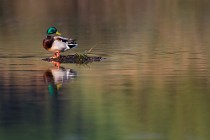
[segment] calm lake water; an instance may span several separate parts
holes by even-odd
[[[209,16],[210,10],[210,2],[206,0],[162,0],[158,1],[148,0],[70,0],[24,1],[20,0],[12,1],[1,0],[0,11],[0,118],[0,140],[131,140],[210,140],[210,134],[210,66],[210,20]],[[74,64],[61,64],[59,71],[52,63],[43,61],[42,59],[53,55],[42,48],[42,41],[49,26],[56,26],[61,33],[66,37],[76,38],[79,45],[76,49],[63,53],[65,55],[83,52],[93,47],[92,53],[107,58],[100,62],[95,62],[84,65]]]

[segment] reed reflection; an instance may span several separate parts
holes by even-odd
[[[44,72],[43,77],[44,81],[47,85],[49,94],[52,95],[57,95],[61,93],[61,90],[63,86],[63,84],[68,82],[76,78],[77,76],[77,72],[75,70],[71,69],[67,69],[63,67],[55,67],[57,66],[50,68]]]

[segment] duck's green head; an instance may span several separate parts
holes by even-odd
[[[55,27],[50,27],[49,29],[48,27],[47,34],[48,35],[53,35],[51,34],[61,35]]]

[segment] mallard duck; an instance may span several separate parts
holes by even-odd
[[[76,44],[75,40],[67,38],[61,37],[61,35],[55,27],[52,27],[48,28],[48,29],[46,33],[47,34],[43,41],[43,47],[50,52],[53,52],[54,54],[55,55],[51,58],[56,58],[60,57],[60,52],[63,52],[69,50],[69,49],[77,47],[77,42]]]

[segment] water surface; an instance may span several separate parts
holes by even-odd
[[[41,139],[50,140],[141,140],[149,139],[156,140],[174,139],[197,140],[208,140],[210,136],[209,132],[210,126],[210,86],[209,67],[210,61],[209,46],[210,42],[209,15],[209,1],[205,0],[198,1],[194,0],[184,0],[160,1],[156,2],[149,0],[142,1],[136,0],[116,0],[66,1],[61,2],[54,0],[42,2],[36,1],[24,1],[17,0],[12,3],[3,0],[0,9],[0,60],[0,140],[24,140],[28,139],[33,140]],[[93,47],[92,53],[108,58],[106,60],[85,65],[73,64],[62,64],[59,70],[51,63],[41,60],[52,55],[42,48],[42,41],[49,26],[56,26],[64,36],[78,39],[79,47],[62,55],[81,53]]]

